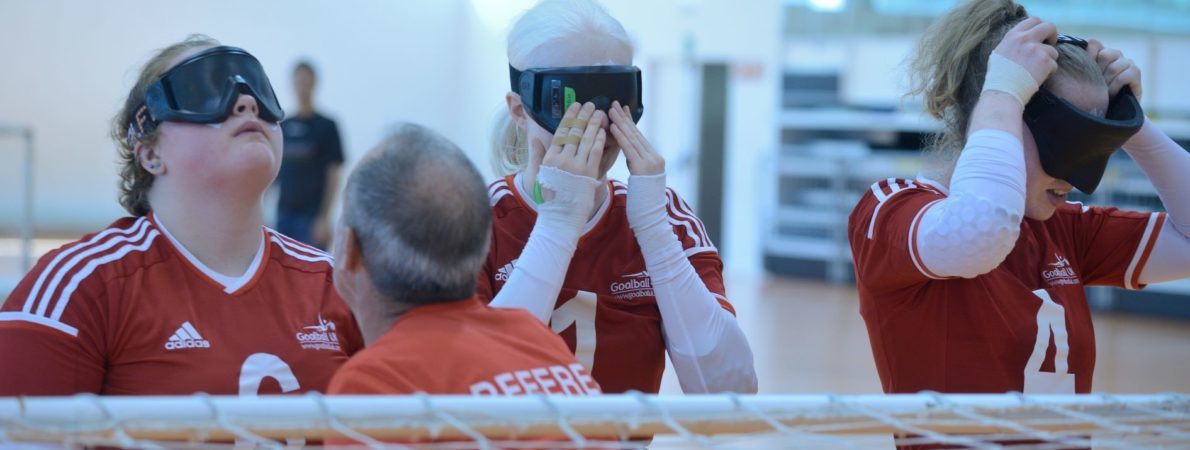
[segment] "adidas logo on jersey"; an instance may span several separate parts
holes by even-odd
[[[164,346],[168,350],[174,350],[198,348],[210,348],[210,342],[202,337],[189,321],[183,323],[167,341]]]
[[[654,295],[651,283],[651,279],[647,271],[635,273],[622,276],[623,281],[616,282],[612,282],[609,287],[611,294],[618,299],[626,301],[641,297],[652,296]]]
[[[334,322],[323,319],[320,313],[317,318],[318,322],[317,325],[306,326],[301,330],[297,332],[295,336],[300,345],[305,349],[316,350],[324,350],[341,351],[341,347],[339,341],[336,330],[336,326]]]
[[[494,277],[496,281],[505,282],[508,280],[518,260],[513,260],[502,267],[498,269]]]
[[[1056,285],[1074,285],[1081,284],[1081,281],[1071,266],[1067,258],[1055,253],[1055,262],[1046,263],[1049,268],[1042,268],[1042,276],[1051,286]]]

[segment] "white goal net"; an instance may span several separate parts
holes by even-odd
[[[1190,396],[1179,394],[1153,395],[946,395],[925,393],[910,395],[755,395],[662,396],[629,394],[587,397],[361,396],[325,397],[318,394],[248,398],[197,395],[173,397],[103,397],[93,396],[0,398],[0,446],[107,446],[129,448],[219,448],[352,446],[378,448],[713,448],[717,449],[824,448],[890,448],[894,445],[948,445],[952,448],[1110,448],[1190,448]]]

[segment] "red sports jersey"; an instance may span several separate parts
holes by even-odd
[[[350,360],[335,374],[329,389],[330,394],[408,394],[418,392],[434,394],[514,395],[527,394],[591,395],[600,393],[599,386],[576,360],[564,343],[533,316],[522,310],[491,308],[474,297],[464,300],[419,306],[399,316],[386,333]]]
[[[609,196],[588,225],[578,243],[550,321],[553,331],[560,334],[578,359],[593,375],[605,392],[618,393],[633,390],[649,393],[657,393],[665,365],[661,318],[641,252],[625,212],[627,187],[623,182],[608,181]],[[522,188],[519,176],[511,175],[492,184],[489,189],[493,211],[493,230],[490,251],[479,280],[478,297],[489,303],[508,279],[536,221],[535,208]],[[667,190],[669,220],[690,261],[709,290],[714,293],[723,307],[735,314],[725,296],[721,261],[702,224],[689,207],[673,190]]]
[[[1164,213],[1142,213],[1070,204],[1060,207],[1049,221],[1023,220],[1018,241],[1002,264],[990,272],[971,279],[938,277],[924,266],[917,255],[916,227],[926,209],[946,197],[945,189],[927,180],[888,179],[874,184],[854,209],[849,219],[849,235],[856,268],[861,314],[865,319],[879,375],[886,393],[906,393],[928,390],[955,393],[993,393],[1015,391],[1030,393],[1086,393],[1091,391],[1096,342],[1083,286],[1100,284],[1139,290],[1138,280],[1164,221]]]
[[[188,394],[198,392],[247,395],[325,390],[334,371],[363,344],[350,310],[334,291],[330,256],[266,228],[260,250],[244,277],[235,280],[213,272],[192,256],[151,216],[118,220],[107,229],[51,251],[28,273],[0,310],[0,395],[133,394]]]

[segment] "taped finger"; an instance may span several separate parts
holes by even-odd
[[[551,145],[555,146],[576,145],[580,144],[582,139],[581,135],[568,134],[566,135],[556,135],[551,143]]]
[[[564,128],[568,129],[573,128],[585,129],[587,126],[589,121],[588,120],[575,117],[564,117],[561,121],[559,125],[559,129]]]

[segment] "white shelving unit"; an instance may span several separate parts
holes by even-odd
[[[888,177],[914,177],[921,168],[921,152],[871,149],[864,139],[891,133],[929,133],[939,129],[939,124],[932,119],[916,113],[856,111],[837,108],[790,108],[781,113],[779,127],[785,139],[784,146],[770,168],[772,193],[767,194],[769,227],[764,240],[766,258],[779,258],[822,267],[805,273],[821,273],[826,279],[836,282],[848,282],[852,276],[852,265],[846,231],[847,218],[858,199],[873,182]],[[1103,183],[1088,203],[1149,211],[1159,205],[1153,187],[1131,160],[1121,153],[1112,162]],[[1190,279],[1152,285],[1144,292],[1190,296]],[[1190,120],[1156,122],[1170,136],[1183,142],[1190,141]],[[1095,294],[1097,303],[1109,305],[1118,295],[1118,290],[1099,290]]]
[[[825,278],[835,282],[844,282],[851,278],[852,265],[846,227],[848,216],[856,202],[873,181],[891,176],[911,176],[918,171],[918,158],[907,152],[891,152],[873,151],[863,141],[818,139],[785,147],[774,165],[776,193],[769,222],[771,226],[765,240],[766,254],[776,257],[823,263]]]

